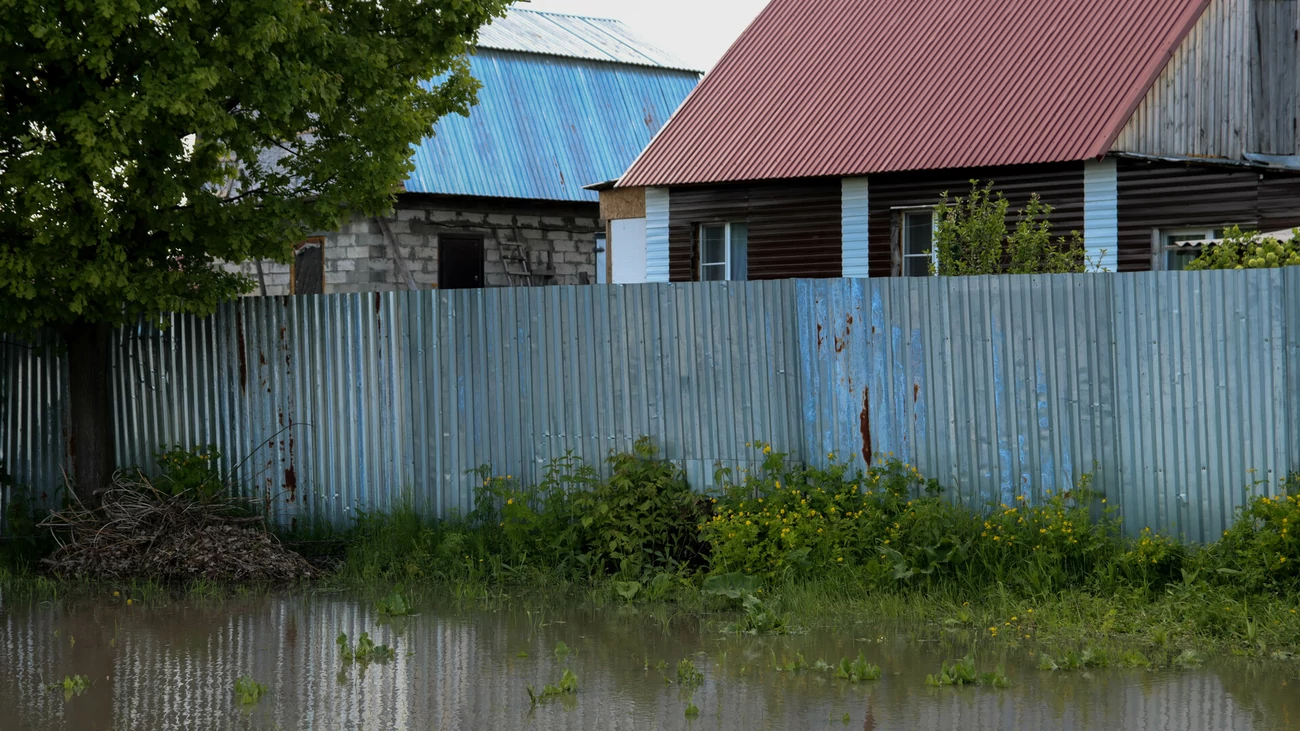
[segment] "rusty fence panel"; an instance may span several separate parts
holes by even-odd
[[[813,465],[843,459],[862,466],[891,452],[950,486],[959,501],[975,509],[1070,488],[1085,472],[1122,512],[1131,530],[1146,525],[1194,540],[1215,538],[1250,489],[1275,492],[1287,474],[1300,471],[1300,269],[1240,272],[622,285],[251,298],[228,303],[210,318],[173,317],[165,329],[142,325],[119,330],[114,341],[113,399],[118,463],[150,467],[155,453],[170,445],[215,444],[237,483],[283,525],[348,524],[358,511],[385,510],[404,500],[430,515],[447,516],[471,510],[478,466],[531,483],[541,479],[550,460],[572,453],[594,465],[648,435],[704,489],[720,469],[753,469],[759,456],[748,444],[758,439]],[[0,458],[15,478],[52,504],[71,446],[64,437],[66,368],[53,341],[10,342],[0,352]]]
[[[1234,272],[1167,272],[1097,275],[800,281],[798,291],[804,384],[805,454],[816,464],[831,454],[860,464],[892,453],[953,488],[959,502],[977,509],[1072,488],[1085,473],[1122,515],[1129,531],[1148,527],[1191,540],[1214,540],[1249,494],[1274,494],[1300,466],[1300,268]]]

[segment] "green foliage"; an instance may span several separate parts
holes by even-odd
[[[385,597],[376,602],[376,609],[379,614],[383,616],[393,617],[406,616],[412,613],[410,604],[400,585]]]
[[[689,702],[684,712],[685,718],[692,719],[698,717],[700,710],[693,702]]]
[[[1109,667],[1111,663],[1109,655],[1103,650],[1092,648],[1086,648],[1079,651],[1069,651],[1055,659],[1044,653],[1039,656],[1039,669],[1047,671],[1069,671],[1081,669],[1097,669]],[[1137,667],[1137,657],[1130,656],[1125,659],[1134,663],[1129,667]]]
[[[855,659],[842,658],[834,673],[834,677],[856,683],[861,682],[878,680],[883,675],[880,667],[868,662],[861,651]]]
[[[90,680],[85,676],[77,674],[71,676],[67,676],[60,682],[54,683],[47,686],[48,690],[53,690],[62,691],[66,701],[75,696],[80,696],[89,688]]]
[[[724,628],[724,632],[735,634],[746,634],[750,635],[771,634],[777,635],[791,633],[797,629],[791,625],[787,616],[779,613],[771,606],[765,603],[753,595],[745,594],[742,598],[743,613],[737,622],[729,624]]]
[[[219,466],[222,455],[215,445],[185,448],[177,444],[160,452],[154,457],[160,472],[159,477],[153,482],[154,488],[173,496],[188,493],[203,501],[214,501],[227,495],[226,483]]]
[[[386,645],[376,645],[366,632],[362,632],[354,647],[345,633],[340,633],[336,639],[336,643],[340,651],[340,656],[345,664],[357,663],[366,664],[373,662],[386,662],[395,656],[394,650]]]
[[[1300,590],[1300,539],[1296,535],[1300,521],[1300,494],[1283,494],[1277,497],[1261,496],[1252,498],[1238,512],[1237,518],[1221,539],[1209,548],[1199,559],[1200,569],[1218,580],[1228,582],[1246,592],[1272,592],[1289,595]],[[1282,487],[1284,491],[1294,489],[1296,482],[1290,481]]]
[[[1009,687],[1010,683],[1001,666],[992,672],[978,673],[973,656],[969,654],[960,660],[942,663],[940,672],[936,675],[927,675],[926,684],[933,687],[973,685],[984,685],[999,688]]]
[[[1222,239],[1214,244],[1204,247],[1202,254],[1186,266],[1186,270],[1213,270],[1271,268],[1300,265],[1300,230],[1293,231],[1295,238],[1285,241],[1263,236],[1254,231],[1244,232],[1236,225],[1225,231]]]
[[[969,196],[951,198],[945,191],[942,202],[934,207],[937,221],[934,234],[939,275],[957,276],[1001,274],[1068,273],[1084,272],[1085,268],[1083,244],[1078,232],[1072,232],[1069,240],[1061,236],[1054,244],[1050,237],[1052,207],[1041,200],[1037,194],[1032,195],[1025,208],[1018,212],[1015,227],[1008,233],[1007,226],[1009,203],[1001,192],[994,192],[992,181],[981,187],[978,180],[972,180]]]
[[[562,696],[569,696],[577,693],[578,680],[572,670],[566,668],[558,684],[546,684],[540,693],[536,692],[532,685],[525,686],[533,706],[552,698]]]
[[[591,489],[571,493],[573,508],[584,538],[583,562],[595,571],[611,573],[624,577],[640,577],[646,569],[697,564],[702,558],[697,526],[705,516],[703,498],[692,490],[679,466],[658,458],[657,449],[649,438],[640,438],[631,453],[614,454],[609,460],[612,475],[609,480],[596,482]]]
[[[306,3],[293,0],[117,3],[14,0],[0,4],[0,42],[15,51],[0,58],[0,93],[7,111],[0,119],[0,330],[16,331],[81,322],[121,323],[171,312],[208,313],[222,300],[245,290],[249,282],[214,265],[263,257],[287,262],[294,244],[309,231],[334,229],[347,212],[377,213],[389,208],[396,187],[410,169],[410,145],[430,133],[439,116],[469,112],[477,90],[465,57],[480,26],[505,12],[506,0],[394,0],[382,3]]]
[[[689,658],[684,658],[677,664],[676,673],[676,682],[685,687],[695,687],[703,682],[704,676]]]
[[[256,681],[250,675],[243,675],[236,680],[234,687],[234,691],[238,701],[242,705],[252,705],[258,703],[265,694],[267,689],[265,685]]]

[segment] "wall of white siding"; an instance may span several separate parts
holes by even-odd
[[[646,280],[650,282],[669,282],[669,237],[670,197],[668,188],[646,188]]]
[[[1117,162],[1113,157],[1097,161],[1085,161],[1084,173],[1085,222],[1084,235],[1089,271],[1118,272],[1117,254],[1118,250],[1118,207]]]
[[[868,178],[864,177],[842,179],[842,277],[869,277],[868,196]]]

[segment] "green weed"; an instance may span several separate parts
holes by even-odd
[[[242,705],[253,705],[259,702],[265,694],[267,690],[265,685],[256,681],[250,675],[243,675],[236,680],[234,687],[234,691],[238,701]]]
[[[690,659],[684,658],[677,664],[676,673],[677,682],[680,686],[691,688],[697,686],[703,682],[704,676]]]
[[[82,694],[89,688],[90,682],[87,676],[78,675],[67,676],[60,682],[54,683],[47,686],[48,690],[58,690],[63,692],[66,700]]]
[[[926,684],[933,687],[974,685],[985,685],[997,688],[1004,688],[1009,687],[1010,683],[1001,667],[992,672],[978,673],[973,656],[968,654],[963,659],[951,662],[942,663],[940,671],[937,675],[927,675]]]
[[[367,664],[371,662],[386,662],[395,656],[394,650],[385,644],[376,645],[366,632],[362,632],[356,641],[355,646],[351,644],[346,633],[340,633],[336,639],[336,643],[340,650],[340,655],[345,664],[356,663]]]
[[[532,685],[526,686],[531,705],[535,706],[540,703],[554,697],[576,694],[578,686],[578,679],[571,669],[565,669],[560,681],[557,685],[546,684],[540,693],[536,691]]]
[[[882,669],[878,666],[868,662],[860,651],[856,659],[842,658],[834,673],[834,677],[856,683],[861,682],[878,680],[882,674]]]

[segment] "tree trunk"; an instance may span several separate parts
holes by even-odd
[[[109,349],[111,328],[108,324],[78,322],[61,329],[68,353],[70,409],[71,413],[71,441],[70,450],[73,460],[73,475],[77,497],[89,505],[97,504],[100,492],[109,485],[114,469],[114,453],[109,380],[111,362]]]

